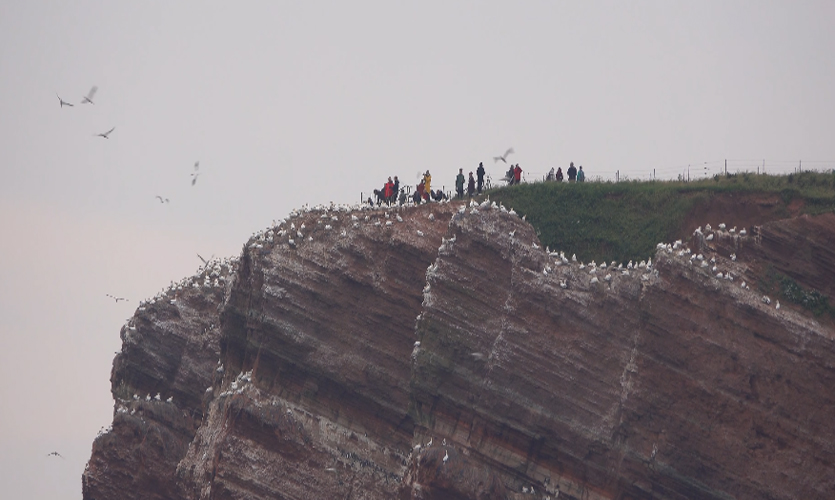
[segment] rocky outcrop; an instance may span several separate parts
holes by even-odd
[[[112,392],[115,401],[113,423],[108,431],[100,434],[93,444],[92,455],[83,476],[83,497],[93,499],[174,499],[180,494],[174,475],[177,465],[184,457],[204,416],[206,388],[213,385],[220,354],[220,332],[219,307],[228,290],[230,277],[234,275],[235,263],[215,261],[198,275],[170,287],[163,293],[141,305],[134,316],[121,329],[122,349],[115,357],[111,376]]]
[[[777,272],[807,289],[831,296],[835,270],[831,253],[835,216],[804,217],[749,227],[745,235],[723,229],[699,232],[686,246],[661,246],[649,265],[608,266],[564,260],[541,249],[534,229],[514,214],[490,206],[466,208],[452,203],[385,211],[312,210],[301,212],[250,241],[225,286],[207,287],[203,278],[144,308],[123,329],[124,348],[114,363],[112,382],[116,406],[113,429],[97,438],[84,480],[84,498],[365,498],[369,499],[638,498],[828,498],[835,489],[835,432],[830,425],[835,409],[835,332],[830,319],[786,300],[778,310],[768,277]]]

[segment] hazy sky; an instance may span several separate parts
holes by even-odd
[[[430,169],[434,186],[451,186],[459,168],[473,171],[481,160],[495,180],[504,170],[490,159],[512,145],[530,181],[554,166],[583,165],[588,176],[644,178],[655,168],[658,177],[673,178],[690,164],[714,173],[726,158],[737,168],[754,168],[764,160],[769,171],[791,171],[801,159],[805,166],[835,167],[835,2],[698,1],[392,2],[83,2],[0,1],[0,481],[10,499],[80,499],[80,477],[96,432],[113,420],[109,378],[113,353],[120,348],[119,328],[141,299],[197,270],[197,255],[235,256],[249,235],[305,203],[354,202],[394,174],[412,185],[418,172]],[[100,87],[92,105],[79,103],[93,85]],[[193,163],[201,161],[197,185],[189,185]],[[113,303],[107,293],[128,297],[129,303]],[[56,93],[76,106],[61,108]],[[116,126],[108,140],[94,136]],[[45,457],[55,449],[67,460]],[[162,206],[155,194],[172,200]]]

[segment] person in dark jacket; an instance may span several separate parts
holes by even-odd
[[[456,191],[458,198],[463,198],[464,194],[464,188],[465,178],[463,174],[463,168],[459,168],[459,173],[456,177],[455,186],[456,184]]]
[[[476,182],[473,176],[473,172],[469,172],[469,178],[467,192],[468,190],[468,196],[471,197],[474,195],[476,188],[475,182]]]
[[[478,194],[481,194],[483,188],[485,171],[484,167],[482,162],[480,162],[476,172],[477,176],[477,190]]]
[[[562,182],[564,178],[563,173],[561,167],[559,167],[556,174],[556,178],[557,182]]]
[[[519,184],[521,181],[522,170],[518,163],[517,163],[514,169],[514,184]]]
[[[393,193],[394,191],[394,195],[396,198],[398,194],[400,189],[400,184],[399,180],[397,176],[394,176],[394,180],[393,187],[394,185]]]
[[[576,177],[577,173],[577,169],[574,166],[573,162],[571,162],[569,167],[567,171],[568,178],[568,182],[572,183],[575,182]]]

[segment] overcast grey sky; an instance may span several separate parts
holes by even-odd
[[[97,430],[111,422],[110,367],[122,324],[140,301],[198,268],[197,255],[235,256],[249,235],[305,203],[354,202],[394,174],[414,185],[416,173],[430,169],[434,185],[451,185],[459,168],[474,170],[480,160],[495,179],[503,173],[490,159],[510,146],[531,180],[556,165],[583,164],[589,176],[644,178],[655,168],[659,177],[673,177],[690,163],[716,170],[723,159],[766,161],[770,171],[791,171],[797,160],[835,167],[835,34],[835,3],[830,1],[566,2],[207,2],[84,2],[4,0],[0,5],[0,482],[10,499],[80,499],[80,477]],[[80,101],[93,85],[100,87],[91,106]],[[199,159],[201,176],[191,187],[192,164]],[[114,303],[106,293],[129,297],[129,303]],[[56,93],[76,106],[61,108]],[[94,136],[116,126],[108,140]],[[54,449],[67,460],[45,458]],[[172,200],[162,206],[154,195]]]

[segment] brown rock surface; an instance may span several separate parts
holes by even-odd
[[[689,244],[709,265],[669,247],[658,250],[650,269],[617,270],[559,263],[539,247],[534,228],[515,216],[494,209],[458,211],[459,204],[434,204],[416,208],[352,212],[309,210],[294,217],[248,243],[229,287],[187,288],[173,306],[165,300],[139,311],[123,332],[124,349],[114,362],[113,392],[117,402],[112,431],[97,438],[84,480],[84,498],[285,498],[450,499],[557,498],[595,499],[634,498],[831,498],[835,484],[835,332],[830,321],[793,304],[765,304],[757,287],[774,269],[806,288],[831,295],[835,281],[835,216],[804,217],[767,223],[742,235],[716,230],[712,239],[697,234]],[[729,273],[735,280],[716,277],[717,272]],[[160,392],[162,401],[143,399]]]

